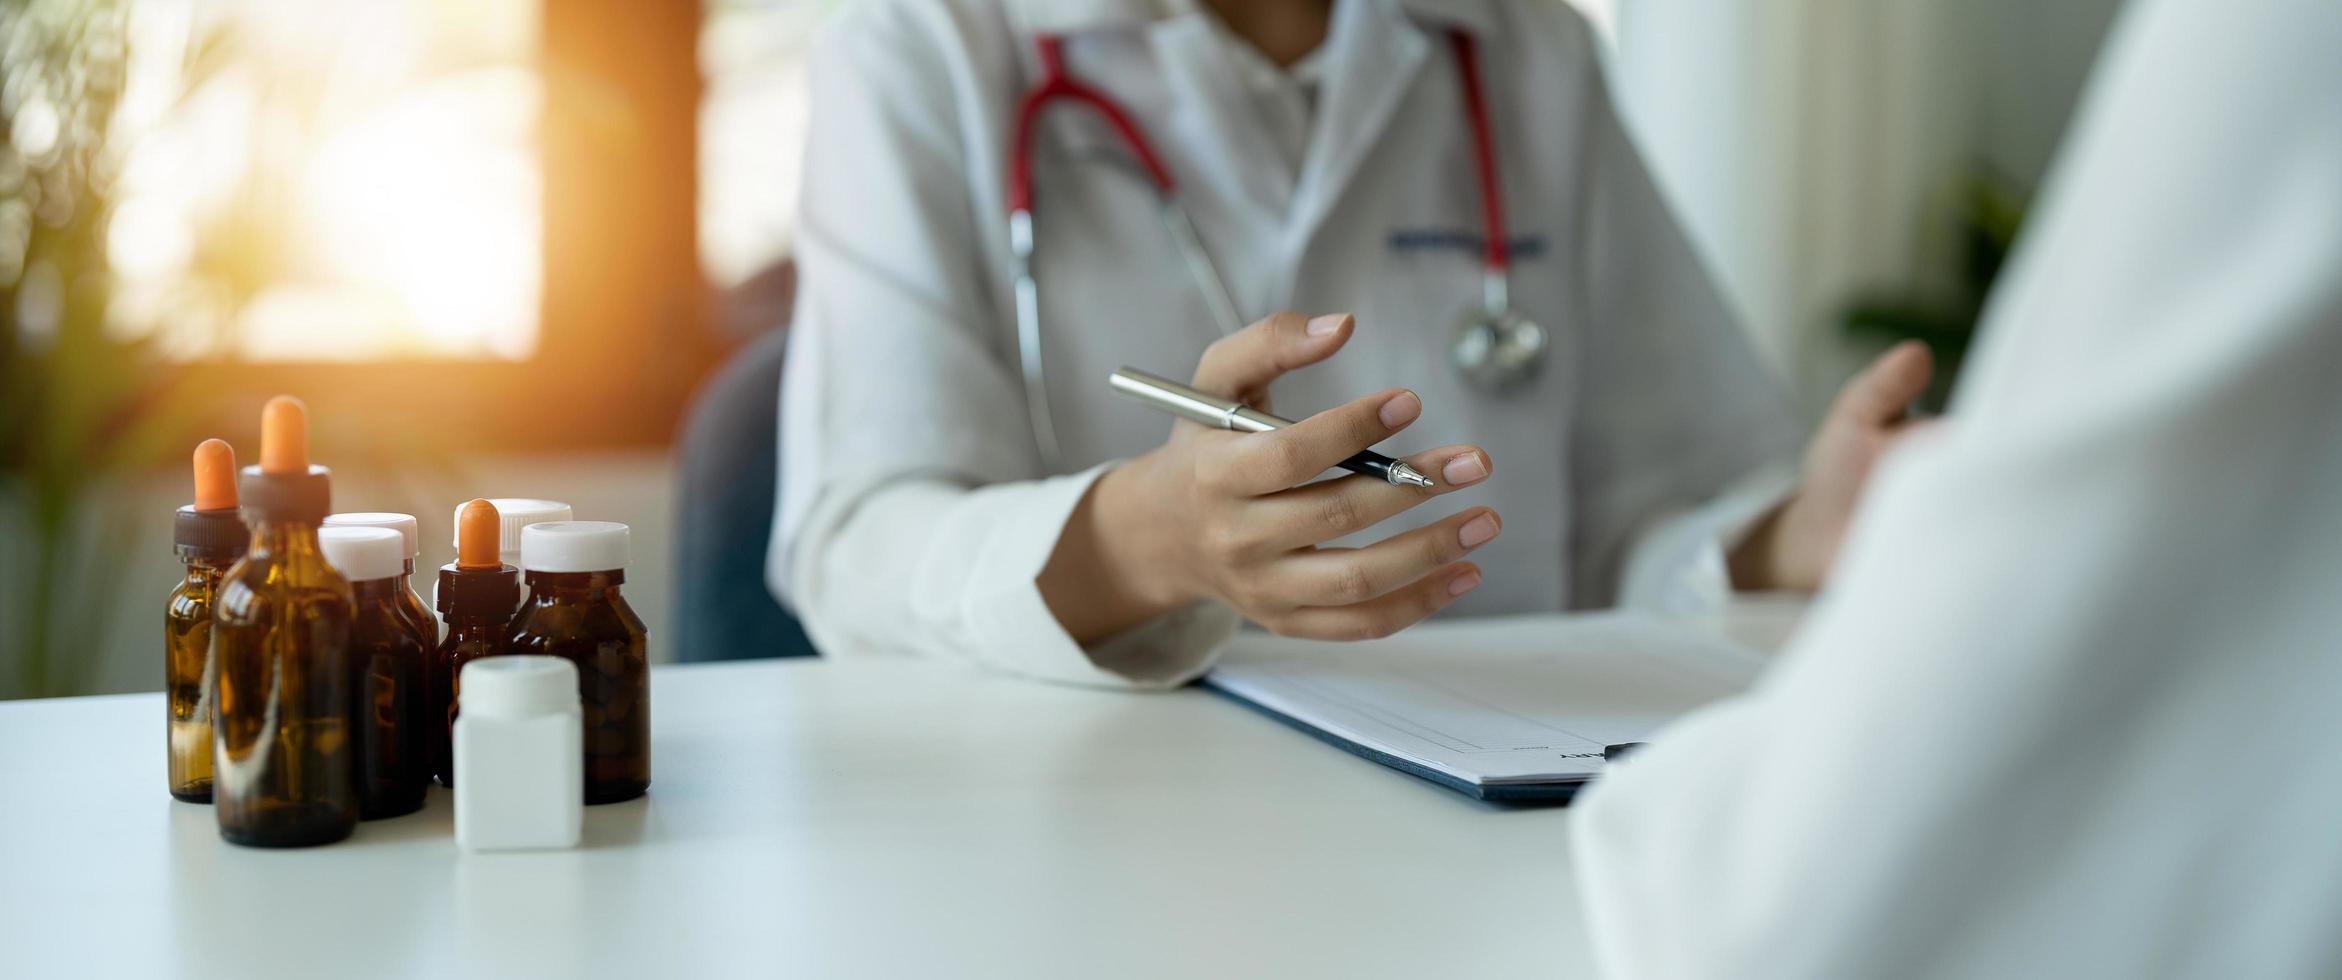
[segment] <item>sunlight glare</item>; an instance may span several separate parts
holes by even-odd
[[[467,73],[461,83],[419,87],[368,116],[339,127],[320,146],[305,175],[304,200],[336,279],[394,297],[404,306],[400,318],[421,330],[420,343],[429,349],[516,358],[528,355],[537,298],[540,179],[529,153],[496,139],[536,113],[536,79],[518,68]]]
[[[528,358],[535,350],[541,281],[542,182],[535,139],[543,97],[535,63],[537,0],[404,0],[352,5],[286,0],[144,0],[132,6],[132,57],[120,124],[134,135],[126,144],[107,250],[116,262],[115,328],[155,336],[177,357],[357,360],[391,357]],[[227,60],[195,72],[186,51],[217,46]]]

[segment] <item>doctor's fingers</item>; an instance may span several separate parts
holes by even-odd
[[[1301,420],[1286,428],[1219,440],[1221,447],[1204,458],[1199,476],[1210,489],[1240,496],[1261,496],[1297,486],[1413,423],[1421,415],[1422,403],[1414,393],[1403,389],[1394,389],[1360,398]]]
[[[1334,606],[1355,604],[1390,594],[1446,566],[1492,540],[1501,532],[1501,519],[1492,509],[1480,506],[1358,549],[1306,549],[1270,563],[1257,576],[1261,590],[1293,606]]]
[[[1399,590],[1368,601],[1346,605],[1301,607],[1255,619],[1278,635],[1340,641],[1375,639],[1390,635],[1432,615],[1481,583],[1481,570],[1469,562],[1457,562]]]
[[[1287,311],[1273,314],[1209,345],[1201,357],[1191,384],[1198,390],[1251,403],[1260,408],[1268,384],[1284,373],[1324,360],[1340,349],[1350,336],[1355,321],[1348,313],[1313,316]]]
[[[1281,552],[1317,544],[1369,528],[1434,497],[1478,484],[1490,474],[1487,454],[1475,446],[1450,446],[1411,455],[1404,462],[1434,480],[1433,488],[1395,486],[1374,478],[1346,474],[1260,497],[1245,515],[1253,534],[1268,547]]]

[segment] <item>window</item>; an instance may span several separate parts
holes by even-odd
[[[698,49],[707,87],[700,111],[700,257],[711,283],[724,290],[738,290],[785,258],[791,246],[809,104],[806,61],[812,36],[829,5],[808,0],[710,0]]]
[[[534,130],[543,100],[536,63],[540,11],[536,2],[315,4],[296,0],[140,0],[129,8],[130,58],[118,131],[125,137],[107,246],[118,281],[110,319],[125,333],[154,335],[177,357],[233,356],[256,361],[364,361],[403,357],[528,359],[537,342],[542,184]]]
[[[118,114],[106,252],[114,273],[107,323],[117,334],[148,337],[237,411],[273,390],[301,394],[322,414],[370,414],[415,436],[443,437],[451,447],[548,449],[667,442],[693,387],[724,352],[705,324],[696,224],[699,7],[628,0],[127,0],[129,60]]]

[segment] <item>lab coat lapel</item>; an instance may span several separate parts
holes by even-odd
[[[1237,210],[1254,233],[1273,238],[1290,212],[1296,187],[1289,167],[1276,159],[1275,143],[1249,93],[1243,87],[1207,14],[1197,12],[1157,22],[1150,31],[1150,39],[1165,73],[1173,109],[1170,130],[1175,141],[1198,149],[1194,152],[1171,152],[1172,156],[1195,162],[1204,180],[1220,188],[1222,194],[1247,203]]]
[[[1336,6],[1336,22],[1328,44],[1336,47],[1327,65],[1328,74],[1294,209],[1287,230],[1292,247],[1299,248],[1331,212],[1345,189],[1381,139],[1405,93],[1414,85],[1433,47],[1422,29],[1393,4],[1376,0],[1355,0]]]

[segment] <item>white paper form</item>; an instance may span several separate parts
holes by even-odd
[[[1642,740],[1690,709],[1743,690],[1762,668],[1763,656],[1703,632],[1629,613],[1488,618],[1421,625],[1386,640],[1345,644],[1241,633],[1205,681],[1214,688],[1341,739],[1475,785],[1576,782],[1600,773],[1605,745]]]

